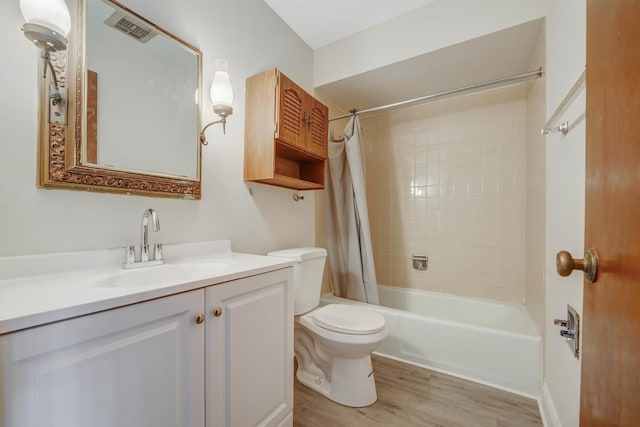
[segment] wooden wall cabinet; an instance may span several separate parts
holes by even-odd
[[[252,181],[301,190],[324,189],[324,163],[327,157],[328,121],[328,108],[276,69],[272,69],[247,79],[246,85],[244,177],[245,181]]]

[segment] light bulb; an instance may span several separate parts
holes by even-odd
[[[71,25],[70,14],[64,0],[20,0],[20,6],[21,12],[27,24],[35,24],[43,26],[57,32],[66,38],[70,30]]]

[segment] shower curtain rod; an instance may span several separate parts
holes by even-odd
[[[356,115],[379,111],[404,106],[415,103],[430,100],[444,96],[451,95],[498,84],[513,82],[535,76],[542,77],[542,67],[537,68],[539,69],[505,77],[465,86],[453,89],[443,91],[412,99],[389,104],[382,106],[365,109],[360,111],[353,109],[350,113],[328,119],[331,121],[349,117]]]

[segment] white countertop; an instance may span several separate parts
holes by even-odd
[[[97,251],[12,257],[0,257],[0,334],[157,298],[196,289],[291,266],[292,262],[281,258],[235,253],[231,252],[229,240],[164,246],[164,254],[166,261],[164,265],[130,270],[122,269],[123,251]]]

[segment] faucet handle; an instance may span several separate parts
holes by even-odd
[[[159,261],[163,261],[163,245],[160,243],[156,243],[154,246],[154,260]]]
[[[125,249],[125,264],[129,265],[134,263],[135,261],[135,245],[128,245]]]

